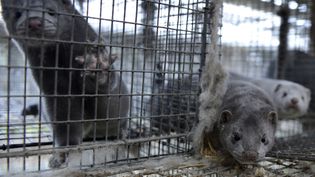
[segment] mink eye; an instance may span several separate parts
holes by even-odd
[[[261,137],[261,142],[265,145],[267,145],[269,143],[264,134],[262,138]]]
[[[301,98],[304,102],[304,96],[303,96]]]
[[[20,12],[16,12],[15,14],[15,18],[18,19],[22,16],[22,13]]]
[[[286,97],[287,96],[287,92],[284,92],[283,95],[283,97]]]
[[[232,138],[232,142],[233,144],[240,140],[241,140],[241,135],[240,134],[235,132],[234,134],[233,132]]]
[[[48,8],[47,7],[47,11],[49,15],[54,16],[56,12],[54,9]]]

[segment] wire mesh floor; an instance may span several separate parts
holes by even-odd
[[[313,177],[315,173],[315,163],[313,162],[289,160],[281,160],[273,158],[269,158],[255,166],[250,165],[244,166],[236,165],[232,167],[226,167],[218,165],[215,162],[205,158],[197,160],[191,156],[184,155],[180,156],[168,156],[167,158],[159,157],[148,159],[139,159],[131,164],[122,163],[110,164],[104,168],[104,166],[84,169],[79,170],[74,168],[68,168],[51,171],[45,171],[26,174],[36,177],[39,176],[45,176],[49,177],[56,176],[64,177],[69,176],[110,176],[123,177],[128,176],[143,177],[184,176],[198,176],[211,177],[234,176],[245,177],[249,176],[262,177],[266,176],[271,177]],[[14,175],[17,176],[24,176],[25,174]]]
[[[311,119],[300,119],[301,125],[304,129],[302,131],[297,128],[296,133],[291,129],[293,136],[278,138],[273,150],[268,154],[269,158],[257,167],[224,167],[216,165],[203,160],[197,160],[187,154],[186,150],[191,148],[190,144],[182,141],[179,137],[175,138],[171,135],[162,139],[159,136],[158,140],[150,139],[145,143],[140,142],[141,149],[137,149],[142,154],[139,158],[129,157],[122,157],[121,160],[115,156],[117,152],[122,152],[121,150],[113,148],[110,154],[107,147],[105,156],[104,152],[106,147],[82,151],[79,154],[74,152],[68,163],[69,168],[80,168],[82,173],[91,175],[104,174],[115,176],[217,176],[250,175],[261,176],[265,175],[270,176],[314,176],[315,172],[315,132],[312,128],[315,122]],[[4,144],[8,143],[6,138],[8,127],[11,136],[10,141],[10,152],[29,151],[38,149],[38,145],[39,135],[42,143],[40,149],[51,149],[52,145],[43,143],[51,143],[51,136],[50,129],[46,126],[41,127],[41,134],[39,134],[38,118],[28,116],[26,120],[31,124],[25,127],[26,132],[23,127],[7,126],[0,127],[1,136],[2,152],[7,152]],[[24,157],[20,157],[2,158],[0,162],[0,167],[1,175],[5,174],[9,165],[10,171],[16,173],[20,173],[24,171],[41,171],[54,174],[58,172],[65,174],[69,173],[69,169],[62,171],[50,171],[48,167],[49,158],[51,154],[35,155]],[[120,168],[122,164],[127,168]],[[296,127],[300,126],[295,122]],[[24,131],[26,136],[24,140]],[[104,166],[109,167],[111,168],[104,168]],[[26,142],[23,147],[23,142]],[[96,158],[101,157],[101,160]],[[97,173],[93,170],[96,169]]]

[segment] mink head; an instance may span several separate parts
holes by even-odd
[[[301,85],[291,82],[285,81],[281,81],[280,83],[275,86],[273,90],[274,94],[274,98],[273,99],[277,108],[279,113],[279,117],[289,118],[294,117],[298,117],[303,115],[307,113],[310,101],[311,95],[311,91],[307,88],[306,88]]]
[[[3,11],[2,13],[4,18],[6,22],[9,33],[16,36],[20,36],[20,38],[16,38],[23,44],[27,44],[29,46],[36,46],[45,44],[56,43],[54,42],[49,42],[49,40],[41,43],[39,39],[65,39],[64,35],[68,35],[67,38],[71,38],[71,28],[68,29],[69,24],[73,24],[71,14],[71,13],[75,12],[70,9],[74,9],[69,1],[65,0],[2,0]],[[67,28],[63,28],[66,26]]]
[[[219,139],[224,151],[231,155],[235,160],[242,164],[252,164],[263,159],[268,151],[271,149],[274,143],[277,118],[277,113],[272,110],[260,110],[248,112],[249,111],[238,111],[224,110],[221,112],[219,124]]]

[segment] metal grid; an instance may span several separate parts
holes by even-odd
[[[186,139],[188,131],[160,136],[154,136],[150,122],[152,116],[148,111],[154,103],[151,98],[161,95],[167,96],[174,93],[154,92],[156,75],[161,74],[169,80],[174,80],[185,75],[199,75],[200,59],[202,42],[203,13],[206,2],[197,0],[184,2],[172,1],[131,1],[127,0],[111,1],[87,1],[81,6],[75,1],[65,1],[74,4],[67,7],[68,11],[63,11],[62,7],[55,8],[46,8],[45,3],[50,4],[49,1],[37,1],[43,3],[38,6],[33,6],[36,1],[26,0],[24,5],[14,3],[19,1],[2,1],[4,8],[10,11],[19,10],[19,13],[25,13],[27,17],[32,17],[32,12],[40,12],[39,18],[58,16],[56,28],[61,30],[62,19],[70,17],[70,28],[72,39],[63,39],[62,35],[57,37],[46,36],[43,32],[39,36],[32,36],[32,29],[28,29],[25,34],[19,35],[7,24],[10,33],[3,31],[1,38],[8,54],[4,58],[1,64],[1,73],[7,78],[1,82],[5,87],[1,92],[1,168],[1,174],[8,172],[15,173],[26,171],[39,171],[48,169],[50,154],[58,152],[69,152],[69,160],[68,165],[83,168],[120,162],[131,162],[136,160],[176,154],[183,154],[191,148],[190,142]],[[80,98],[80,102],[87,105],[94,102],[81,101],[94,97],[101,98],[106,96],[112,98],[126,96],[130,99],[130,108],[127,117],[115,117],[111,119],[120,121],[127,120],[127,127],[122,127],[125,131],[124,138],[112,141],[110,137],[99,137],[85,138],[84,143],[77,147],[70,144],[59,147],[56,143],[56,132],[49,127],[58,123],[68,124],[64,130],[65,136],[69,136],[71,123],[67,120],[49,119],[52,115],[46,108],[45,99],[54,98],[59,99],[68,98],[75,99]],[[95,53],[99,55],[104,46],[108,55],[117,54],[118,58],[110,72],[119,73],[119,83],[124,82],[127,86],[128,93],[109,94],[107,95],[73,89],[76,85],[77,73],[83,75],[83,86],[88,84],[88,72],[99,71],[95,68],[87,68],[77,67],[77,63],[71,62],[65,65],[57,59],[62,56],[55,55],[66,49],[74,56],[67,56],[66,60],[79,54],[87,58],[89,54],[93,55],[93,47],[97,49]],[[52,70],[55,76],[51,77],[53,87],[59,89],[48,94],[44,87],[38,90],[37,85],[49,84],[44,75],[34,79],[38,82],[34,85],[31,71],[39,71],[43,73]],[[24,40],[42,43],[39,49],[41,64],[36,67],[31,61],[31,52],[25,49],[33,44],[20,42]],[[47,61],[44,57],[47,49],[43,46],[45,42],[52,42],[52,53],[59,63],[45,65]],[[95,116],[92,120],[81,120],[82,124],[87,121],[92,122],[94,129],[97,124],[104,122],[110,126],[109,120],[96,120]],[[68,110],[76,101],[67,106],[62,108],[64,115],[70,119]],[[74,34],[87,30],[88,38],[80,38]],[[72,27],[76,20],[81,20],[84,25]],[[159,62],[164,66],[159,70],[155,69]],[[20,50],[13,38],[22,44]],[[61,90],[58,85],[67,85],[65,90]],[[36,24],[29,22],[24,25],[29,27]],[[91,27],[97,32],[88,34]],[[69,79],[70,83],[64,83],[61,79]],[[78,14],[74,7],[78,9],[83,15]],[[30,108],[35,105],[36,113]],[[78,108],[89,111],[85,106]],[[90,37],[98,39],[98,42],[93,41]],[[60,73],[65,71],[69,77]],[[95,35],[103,37],[104,41]],[[99,72],[95,77],[101,77]],[[182,113],[183,116],[192,113]],[[14,2],[6,5],[5,2]],[[68,137],[68,142],[73,137]],[[57,0],[51,2],[62,2]],[[57,106],[55,110],[61,108]]]
[[[127,118],[126,137],[113,141],[109,138],[88,138],[79,146],[70,146],[58,147],[54,142],[56,136],[50,128],[52,121],[46,122],[47,115],[43,99],[48,96],[33,83],[32,79],[31,70],[38,69],[45,70],[52,69],[56,72],[64,69],[56,67],[49,68],[41,66],[37,68],[28,62],[29,58],[19,51],[13,39],[25,39],[43,41],[54,41],[56,46],[80,44],[86,56],[90,47],[96,44],[91,41],[68,41],[59,39],[43,38],[29,38],[28,35],[21,36],[4,32],[0,34],[7,53],[1,63],[0,68],[5,80],[0,80],[5,85],[0,94],[0,142],[2,150],[0,154],[0,175],[7,172],[15,173],[47,170],[50,154],[57,152],[69,152],[69,167],[78,167],[85,170],[104,167],[117,168],[121,165],[131,165],[139,163],[138,169],[131,169],[127,172],[118,170],[111,175],[170,175],[189,176],[193,175],[212,176],[227,176],[235,173],[232,169],[220,167],[206,166],[196,168],[195,162],[184,167],[161,168],[155,169],[150,172],[138,170],[149,160],[153,160],[172,155],[188,156],[191,149],[191,143],[188,137],[191,128],[196,122],[196,116],[197,96],[199,91],[198,84],[201,64],[205,53],[205,46],[208,41],[203,40],[211,31],[203,30],[209,19],[203,14],[208,13],[210,2],[201,0],[173,1],[140,1],[136,0],[88,1],[81,6],[75,1],[71,0],[75,7],[83,14],[56,12],[59,20],[66,16],[82,18],[93,27],[96,32],[106,40],[96,43],[98,50],[105,46],[108,54],[118,54],[118,60],[114,62],[114,69],[110,70],[120,74],[119,80],[127,85],[128,94],[107,95],[111,97],[128,96],[130,100],[130,108]],[[278,17],[273,16],[265,20],[264,13],[249,17],[236,16],[232,5],[241,5],[243,1],[225,1],[223,19],[222,44],[223,64],[238,71],[242,70],[252,76],[266,76],[270,60],[276,58],[277,46],[272,42],[262,45],[255,40],[265,29],[257,29],[258,33],[250,35],[251,39],[248,46],[241,46],[240,41],[228,39],[230,34],[223,29],[233,29],[229,24],[238,25],[244,23],[251,24],[267,22],[272,24],[269,29],[276,36]],[[314,160],[313,137],[308,136],[312,131],[312,121],[306,119],[307,124],[299,121],[283,132],[279,132],[279,137],[287,137],[280,140],[269,156],[284,159]],[[281,169],[293,167],[298,170],[295,174],[305,174],[302,167],[284,164],[281,168],[273,167],[279,162],[272,161],[263,167],[272,171],[275,176],[281,174]],[[265,1],[253,2],[247,6],[273,14],[278,6],[269,6]],[[51,97],[101,97],[105,95],[87,94],[55,94]],[[39,115],[31,111],[30,115],[21,115],[22,110],[34,104],[38,104]],[[70,67],[65,69],[67,73],[90,70],[86,69]],[[13,9],[22,9],[28,11],[33,11],[28,7],[9,6]],[[92,120],[94,125],[103,121],[108,124],[108,120]],[[72,33],[85,30],[72,27]],[[296,139],[302,140],[300,144],[295,144]],[[40,10],[44,15],[50,11]],[[113,118],[122,121],[123,117],[117,117]],[[294,173],[283,173],[283,177]],[[16,62],[14,58],[22,58]],[[89,71],[99,71],[95,68]],[[59,81],[55,78],[55,84]],[[291,164],[296,162],[287,162]]]

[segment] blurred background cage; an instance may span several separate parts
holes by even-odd
[[[114,65],[122,80],[126,83],[130,96],[130,108],[128,116],[127,140],[86,142],[76,147],[66,147],[65,151],[75,152],[69,165],[85,169],[92,169],[106,166],[126,168],[125,172],[129,175],[128,167],[119,165],[137,165],[145,160],[167,158],[173,155],[190,158],[191,144],[189,137],[191,127],[196,123],[199,89],[193,89],[190,85],[199,85],[192,78],[199,80],[209,42],[212,0],[115,0],[111,1],[93,0],[79,1],[71,0],[75,8],[83,15],[86,20],[105,40],[105,45],[111,53],[117,54],[118,58]],[[315,6],[313,2],[300,0],[223,0],[222,21],[221,36],[221,60],[226,69],[253,77],[269,77],[293,80],[313,89],[312,82],[300,81],[298,77],[291,77],[288,73],[306,72],[310,78],[314,75],[310,64],[300,66],[310,68],[284,68],[279,60],[288,56],[297,57],[288,53],[298,50],[309,57],[308,63],[312,63],[315,39],[312,31],[315,25]],[[54,136],[49,124],[44,122],[45,117],[43,99],[43,95],[32,78],[31,68],[21,49],[6,31],[3,19],[1,27],[0,92],[0,174],[43,171],[47,170],[50,155],[58,149],[53,142]],[[311,167],[298,162],[315,162],[315,140],[313,111],[311,102],[310,114],[298,119],[280,121],[277,133],[279,139],[273,151],[268,154],[271,158],[262,165],[274,175],[312,175]],[[229,169],[216,166],[197,168],[186,166],[186,168],[174,169],[161,169],[149,173],[160,175],[180,175],[223,176]],[[288,32],[285,36],[286,48],[280,48],[280,30],[281,18],[277,13],[282,5],[288,5],[290,14]],[[279,57],[279,50],[287,50],[287,55]],[[139,170],[144,168],[141,164],[133,169]],[[123,151],[127,151],[127,155],[121,155]],[[134,150],[139,156],[133,156]],[[145,171],[136,172],[145,175]],[[285,163],[277,160],[286,159]],[[155,164],[167,165],[161,162]]]

